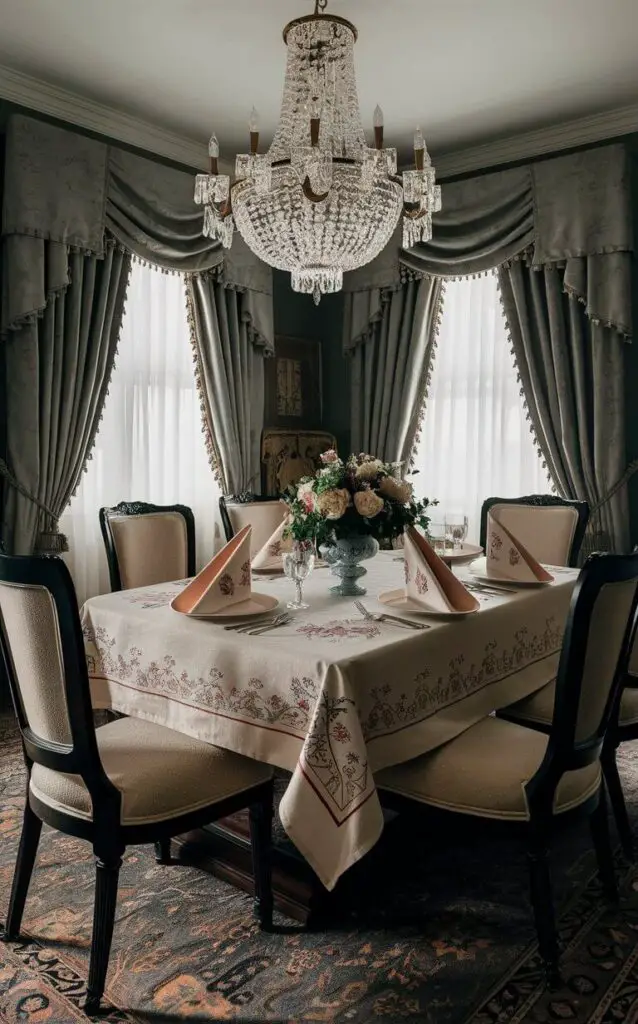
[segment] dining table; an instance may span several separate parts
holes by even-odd
[[[111,593],[87,600],[81,614],[93,705],[154,722],[289,771],[291,776],[278,808],[284,830],[328,889],[379,840],[385,821],[375,783],[376,771],[424,754],[449,741],[492,712],[530,694],[555,678],[570,601],[578,570],[559,567],[548,585],[478,590],[479,610],[467,615],[410,614],[408,618],[428,628],[413,629],[396,622],[364,616],[351,598],[334,596],[329,589],[337,581],[326,567],[314,569],[303,589],[309,607],[294,613],[282,626],[259,635],[240,634],[217,621],[184,615],[170,607],[186,580]],[[381,552],[367,563],[362,604],[372,617],[392,610],[377,600],[379,593],[402,586],[403,564],[396,552]],[[275,596],[283,608],[293,595],[292,581],[278,575],[252,578],[253,590]],[[460,579],[473,583],[471,565],[454,568]]]

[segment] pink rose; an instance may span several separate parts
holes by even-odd
[[[329,464],[337,462],[339,459],[337,452],[333,449],[330,449],[323,453],[319,456],[322,463]]]
[[[315,511],[316,505],[316,500],[314,492],[310,491],[305,491],[298,495],[299,500],[303,506],[306,513],[311,513]]]

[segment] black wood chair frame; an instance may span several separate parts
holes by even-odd
[[[573,508],[577,513],[578,517],[571,545],[568,564],[575,568],[584,538],[590,515],[588,502],[568,499],[553,495],[540,495],[536,494],[513,498],[488,497],[483,503],[481,511],[480,530],[480,544],[485,551],[487,535],[487,521],[488,513],[493,506],[499,504],[522,505],[534,507],[566,507]]]
[[[109,516],[132,516],[162,513],[177,513],[183,516],[186,524],[187,548],[187,577],[195,576],[196,568],[195,537],[195,522],[192,510],[187,506],[180,504],[162,506],[140,501],[128,502],[123,501],[111,508],[103,507],[99,509],[99,521],[105,547],[110,580],[111,592],[122,591],[121,577],[114,539],[109,520]]]
[[[528,821],[511,825],[526,829],[531,900],[541,953],[551,985],[560,981],[558,965],[560,955],[553,902],[549,861],[549,845],[555,822],[553,802],[560,780],[566,772],[584,767],[602,759],[605,737],[618,700],[623,661],[634,628],[638,591],[634,600],[615,677],[600,723],[594,733],[583,741],[575,741],[582,679],[591,619],[597,597],[603,585],[638,579],[638,555],[594,555],[586,561],[575,586],[571,601],[557,675],[555,710],[546,753],[536,773],[525,785],[530,817]],[[560,814],[560,822],[588,816],[603,889],[608,898],[616,899],[618,894],[609,829],[605,787],[602,781],[598,791],[577,808]],[[382,790],[381,797],[383,805],[395,810],[414,813],[415,799]]]
[[[277,496],[267,496],[257,495],[256,493],[247,491],[240,494],[220,496],[219,503],[220,515],[227,543],[231,540],[235,534],[230,518],[227,507],[228,504],[246,504],[272,502],[279,502],[281,499]]]
[[[62,832],[92,843],[96,867],[96,880],[93,929],[86,1005],[86,1013],[97,1013],[104,990],[114,924],[119,871],[126,846],[159,843],[164,859],[168,855],[170,839],[249,807],[255,886],[255,908],[262,928],[271,929],[273,905],[271,881],[271,825],[273,810],[273,786],[272,779],[207,807],[160,822],[129,826],[121,824],[121,794],[104,772],[98,749],[79,613],[73,584],[66,565],[57,557],[13,557],[0,555],[0,582],[47,588],[55,604],[58,618],[66,700],[72,744],[51,743],[32,733],[26,718],[8,642],[0,615],[0,648],[7,673],[12,698],[20,729],[27,772],[27,788],[22,831],[3,940],[18,941],[26,897],[37,851],[42,822]],[[93,819],[88,821],[52,808],[31,794],[29,780],[34,762],[55,771],[80,775],[92,800]]]

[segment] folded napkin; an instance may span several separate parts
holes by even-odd
[[[257,594],[253,599],[251,587],[250,543],[252,526],[248,525],[241,530],[171,602],[172,609],[186,614],[198,616],[220,614],[230,607],[239,614],[251,611],[253,603],[256,610],[261,607]]]
[[[252,560],[252,568],[256,570],[264,570],[277,569],[281,570],[281,554],[292,551],[292,537],[285,539],[283,535],[291,517],[287,516],[273,533],[269,539],[257,553]]]
[[[438,556],[423,535],[411,526],[404,534],[404,550],[405,591],[406,597],[430,611],[459,613],[476,611],[479,606],[478,600],[471,594]]]
[[[486,555],[486,574],[491,577],[519,582],[552,582],[554,577],[543,568],[540,564],[501,522],[497,511],[493,510],[488,513]]]

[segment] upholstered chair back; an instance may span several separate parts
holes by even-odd
[[[608,722],[614,697],[625,670],[635,617],[638,594],[638,554],[628,555],[592,555],[584,565],[574,590],[557,678],[553,729],[576,750],[596,746],[602,741]]]
[[[50,743],[71,744],[71,735],[64,678],[64,671],[57,609],[50,593],[44,586],[0,582],[0,616],[4,647],[12,668],[21,703],[28,726],[37,737]]]
[[[575,565],[584,535],[589,515],[587,503],[563,500],[551,495],[541,495],[513,500],[487,499],[483,506],[481,520],[481,545],[485,545],[487,518],[489,513],[496,514],[500,521],[539,562],[550,565]]]
[[[108,559],[112,590],[129,589],[183,579],[194,574],[194,523],[191,510],[181,506],[161,507],[138,503],[127,505],[123,503],[115,508],[100,510],[100,521]]]
[[[37,763],[50,771],[82,776],[94,799],[107,800],[118,793],[105,776],[98,753],[80,619],[74,587],[67,567],[60,558],[31,556],[21,557],[0,555],[0,654],[4,660],[11,693],[22,735],[27,764]]]
[[[227,498],[225,502],[225,508],[232,532],[229,536],[233,536],[247,525],[252,526],[251,539],[251,558],[255,555],[266,543],[287,515],[287,507],[283,501],[271,500],[258,500],[246,502],[235,502]]]

